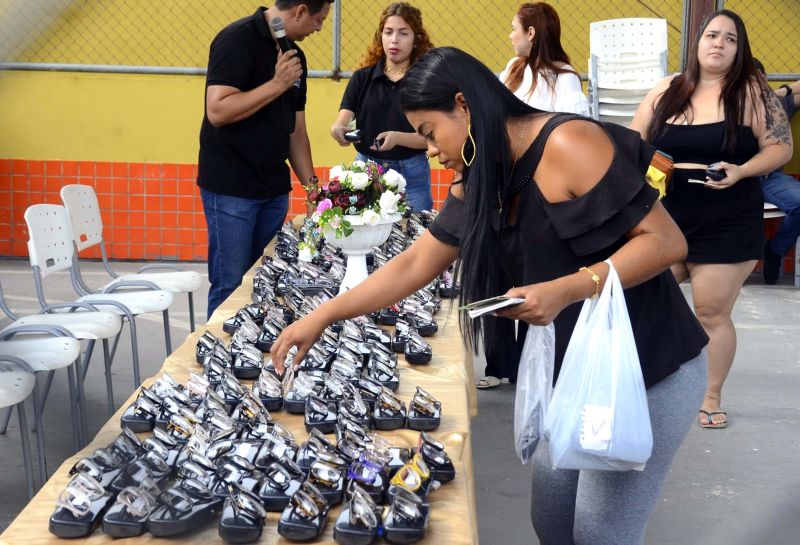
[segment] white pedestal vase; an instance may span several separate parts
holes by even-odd
[[[340,287],[339,294],[343,293],[352,288],[367,278],[368,274],[366,260],[366,255],[370,253],[373,248],[384,243],[390,235],[393,223],[401,218],[401,214],[395,214],[387,218],[382,217],[376,225],[364,225],[360,216],[344,216],[351,224],[353,231],[349,236],[337,239],[333,233],[327,230],[324,232],[327,242],[341,249],[347,257],[346,273]]]

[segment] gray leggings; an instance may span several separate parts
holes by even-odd
[[[704,350],[699,356],[682,365],[679,370],[647,390],[648,402],[654,441],[652,455],[643,471],[618,472],[587,470],[582,471],[552,469],[547,442],[540,443],[533,457],[533,469],[531,513],[534,529],[542,545],[639,545],[643,543],[647,522],[654,508],[673,458],[695,419],[705,391],[707,367],[706,354]]]

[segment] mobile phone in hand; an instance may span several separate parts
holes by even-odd
[[[344,139],[349,142],[359,142],[361,139],[361,129],[356,129],[346,132],[344,135]]]

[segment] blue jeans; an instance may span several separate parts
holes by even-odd
[[[201,196],[209,233],[208,264],[210,287],[208,297],[207,318],[240,284],[244,274],[263,253],[264,249],[280,229],[285,220],[288,211],[289,201],[289,194],[269,199],[249,199],[219,194],[201,189]]]
[[[357,160],[365,161],[369,159],[387,168],[391,168],[402,174],[406,181],[406,199],[412,210],[419,211],[433,209],[433,199],[431,189],[431,173],[428,160],[424,152],[403,160],[386,160],[367,156],[359,152],[356,156]]]
[[[771,242],[771,251],[780,256],[785,256],[794,245],[800,233],[800,181],[785,173],[781,170],[777,170],[765,176],[760,177],[761,187],[765,201],[774,205],[786,214],[777,232]]]

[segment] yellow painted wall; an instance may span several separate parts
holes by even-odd
[[[197,76],[137,76],[131,75],[4,71],[0,76],[0,158],[37,159],[68,159],[94,161],[193,163],[197,161],[199,129],[203,113],[204,78]],[[306,116],[316,164],[326,166],[346,160],[349,152],[336,144],[327,131],[335,118],[346,81],[310,79]]]

